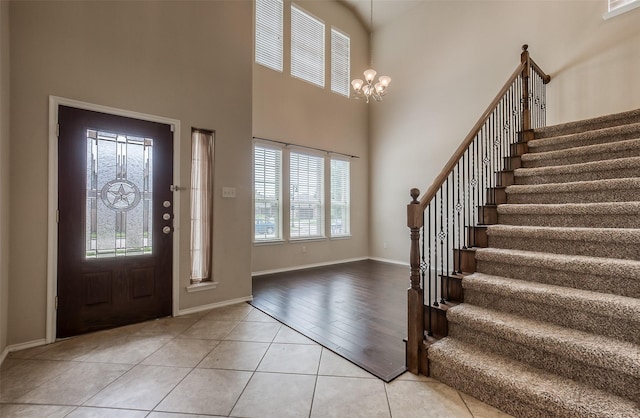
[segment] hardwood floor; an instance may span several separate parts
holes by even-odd
[[[409,267],[370,260],[361,261],[254,277],[252,305],[387,382],[405,371],[405,346],[403,340],[406,336],[407,306],[406,293],[409,283]]]

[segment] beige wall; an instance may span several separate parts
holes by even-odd
[[[368,108],[366,103],[330,92],[330,35],[326,37],[325,49],[326,57],[325,90],[290,76],[290,1],[285,1],[284,8],[285,21],[284,70],[280,73],[254,63],[253,84],[253,136],[272,139],[360,156],[351,160],[351,186],[352,190],[351,227],[352,238],[345,239],[287,242],[276,244],[258,244],[253,247],[253,272],[259,272],[364,257],[368,256],[368,146]],[[325,22],[326,34],[334,26],[351,36],[351,73],[355,75],[366,69],[368,53],[366,31],[352,13],[341,4],[331,1],[295,1],[300,6]],[[285,213],[288,206],[284,201]]]
[[[410,201],[409,189],[416,186],[424,192],[518,64],[521,44],[528,43],[534,60],[553,77],[547,91],[548,120],[550,124],[640,108],[640,9],[607,21],[601,19],[606,10],[606,1],[479,1],[431,1],[422,3],[374,35],[374,57],[379,67],[394,79],[389,94],[382,106],[372,107],[371,186],[370,251],[371,256],[408,262],[409,233],[406,224],[406,204]]]
[[[181,216],[179,220],[180,248],[180,309],[251,296],[250,241],[251,195],[251,139],[252,1],[113,2],[72,2],[11,2],[11,134],[11,212],[11,294],[9,344],[22,343],[45,338],[47,234],[47,214],[48,96],[53,95],[133,111],[181,120],[180,158],[182,186],[189,186],[190,158],[190,130],[192,126],[216,130],[215,168],[214,279],[220,283],[216,290],[186,294],[189,272],[189,192],[180,192]],[[237,199],[221,199],[222,186],[237,187]]]
[[[10,198],[9,189],[9,107],[10,85],[9,26],[9,2],[0,2],[0,358],[7,345],[8,324],[9,278],[9,202]]]

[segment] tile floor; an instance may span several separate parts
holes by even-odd
[[[249,417],[508,417],[497,410],[432,379],[406,374],[387,384],[247,304],[239,304],[187,316],[162,319],[77,337],[41,347],[10,353],[0,367],[0,417],[115,417],[186,418],[218,416]]]

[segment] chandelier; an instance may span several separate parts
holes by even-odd
[[[364,71],[364,80],[360,79],[354,79],[351,83],[356,99],[366,99],[366,103],[369,103],[370,99],[377,101],[381,101],[386,92],[387,88],[391,81],[391,77],[383,75],[379,76],[377,83],[375,80],[377,73],[372,67]],[[371,44],[372,46],[372,33],[373,27],[372,23],[373,9],[373,0],[371,0],[370,13],[370,25],[369,29],[370,33],[369,48],[369,54],[372,62]]]

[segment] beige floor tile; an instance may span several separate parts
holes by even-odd
[[[461,397],[468,407],[472,414],[474,418],[507,418],[512,416],[505,413],[467,394],[460,392]]]
[[[8,353],[7,358],[20,359],[29,359],[50,349],[53,345],[49,344],[39,346],[12,352]]]
[[[255,373],[232,411],[230,415],[241,417],[272,418],[285,418],[308,417],[310,412],[316,378],[312,375],[305,375],[270,373]]]
[[[334,376],[351,377],[372,378],[376,378],[366,371],[338,355],[323,347],[318,374],[321,375]]]
[[[288,344],[272,343],[257,370],[265,372],[309,374],[317,374],[322,346],[316,345],[310,345]]]
[[[174,339],[166,344],[143,361],[142,364],[149,365],[169,366],[180,367],[195,367],[219,342],[215,340],[183,339]]]
[[[410,417],[435,417],[439,418],[443,416],[461,418],[473,418],[466,405],[456,390],[441,383],[395,380],[387,385],[387,393],[391,410],[393,416]]]
[[[102,344],[87,354],[77,357],[77,361],[132,364],[137,364],[157,350],[169,341],[169,338],[160,336],[137,336],[135,337],[124,337],[108,342]]]
[[[310,339],[298,332],[286,326],[282,326],[278,332],[273,342],[282,343],[307,344],[315,345],[316,343]]]
[[[7,418],[61,418],[67,416],[68,413],[72,411],[74,407],[70,406],[48,405],[32,405],[0,404],[0,417]]]
[[[103,332],[97,332],[67,339],[50,345],[50,349],[38,354],[33,358],[56,360],[74,360],[82,356],[87,355],[102,345],[108,344],[112,344],[114,340],[110,333]]]
[[[186,368],[138,365],[133,368],[84,404],[88,406],[96,406],[116,408],[147,409],[151,410],[187,375],[190,369]]]
[[[223,339],[227,340],[261,342],[272,342],[276,335],[282,325],[279,323],[246,322],[245,322],[241,322]]]
[[[179,335],[178,338],[208,339],[215,340],[221,340],[235,327],[240,323],[237,321],[219,321],[204,319],[202,319],[186,330]]]
[[[195,369],[158,405],[155,411],[218,415],[228,415],[243,391],[252,374],[251,372],[211,369]]]
[[[142,418],[147,417],[148,411],[121,409],[106,408],[84,407],[79,407],[64,418]]]
[[[58,376],[68,369],[72,363],[63,361],[33,360],[28,359],[0,374],[0,401],[4,403],[11,402],[35,388]]]
[[[190,327],[197,322],[200,318],[185,318],[179,317],[175,318],[167,317],[145,322],[137,325],[135,331],[133,331],[133,335],[153,335],[175,337]]]
[[[266,314],[257,309],[253,309],[246,317],[244,317],[243,321],[248,322],[265,322],[272,323],[279,322],[267,314]]]
[[[384,384],[382,380],[344,377],[318,376],[311,415],[311,417],[325,418],[330,417],[390,417],[389,407],[387,401]]]
[[[200,368],[207,368],[254,371],[257,367],[269,347],[269,343],[234,341],[223,341],[212,350],[210,354],[197,366]]]
[[[12,367],[16,366],[24,362],[26,360],[24,359],[12,358],[6,357],[4,361],[0,364],[0,372],[4,372],[8,370]]]
[[[222,416],[210,415],[205,415],[183,414],[177,413],[157,412],[151,412],[146,418],[213,418],[217,417],[222,418]]]
[[[248,314],[254,310],[252,306],[246,303],[241,303],[214,309],[209,312],[204,318],[206,319],[222,321],[226,321],[230,320],[235,321],[240,321],[244,319]]]
[[[434,383],[438,382],[438,381],[432,378],[422,375],[415,375],[411,373],[408,370],[401,375],[399,376],[394,380],[420,381],[425,382],[430,382]]]
[[[80,405],[130,369],[131,365],[117,364],[89,363],[73,363],[61,374],[25,394],[16,401],[22,403],[52,404],[73,405]]]

